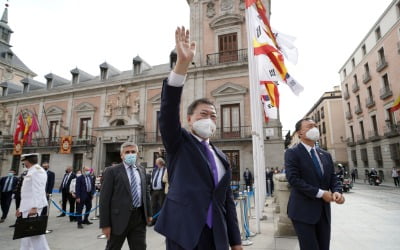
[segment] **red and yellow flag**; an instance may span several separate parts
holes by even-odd
[[[395,112],[395,111],[400,109],[400,94],[397,99],[395,101],[393,105],[390,110],[391,112]]]

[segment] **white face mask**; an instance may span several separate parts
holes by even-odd
[[[305,134],[307,138],[315,142],[315,141],[319,140],[320,136],[320,134],[319,130],[315,127],[313,128],[312,128],[305,133],[307,134]]]
[[[76,174],[77,177],[81,176],[83,174]]]
[[[210,137],[215,131],[216,130],[216,126],[214,122],[210,119],[200,119],[193,123],[192,127],[194,131],[196,134],[204,139],[206,139]]]

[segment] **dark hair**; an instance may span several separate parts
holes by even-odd
[[[29,157],[25,160],[32,164],[37,164],[38,162],[38,156],[36,155],[34,155]]]
[[[308,118],[304,118],[298,121],[295,125],[295,132],[297,132],[301,130],[301,126],[303,121],[313,121],[313,119],[306,117]]]
[[[187,115],[193,115],[194,111],[198,105],[203,104],[212,105],[215,109],[215,107],[214,103],[209,100],[210,99],[205,98],[202,98],[195,100],[188,106],[187,111]]]

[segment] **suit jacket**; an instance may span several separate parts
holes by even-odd
[[[161,182],[161,189],[159,190],[164,190],[165,188],[165,183],[163,181],[163,177],[166,171],[166,167],[164,167],[159,174],[160,175],[162,176],[157,176]],[[156,172],[161,170],[157,169],[159,167],[156,167],[152,172],[151,177],[150,190],[153,190],[153,185],[154,179],[156,175]]]
[[[76,179],[76,199],[80,199],[82,200],[81,202],[88,199],[92,199],[93,195],[95,191],[95,184],[92,178],[93,177],[86,178],[86,175],[82,175],[77,178]],[[90,192],[88,192],[86,182],[87,179],[89,179],[91,188]]]
[[[289,149],[285,153],[285,162],[286,176],[291,187],[291,191],[288,203],[288,215],[291,219],[305,223],[312,224],[316,224],[320,218],[323,209],[325,211],[325,215],[330,223],[331,214],[330,213],[330,203],[325,202],[322,198],[316,198],[319,189],[325,190],[329,190],[333,192],[340,192],[341,189],[334,171],[334,165],[330,154],[322,149],[318,148],[316,150],[323,166],[324,173],[322,177],[320,177],[315,168],[311,157],[307,150],[301,142],[299,144]]]
[[[132,213],[133,205],[132,196],[129,179],[125,167],[123,163],[120,164],[112,167],[108,167],[106,172],[105,170],[103,174],[103,182],[101,187],[99,207],[100,205],[100,228],[111,227],[112,234],[121,235],[128,226],[130,215]],[[137,163],[137,168],[139,172],[141,183],[141,189],[142,205],[144,212],[144,216],[143,220],[146,222],[148,217],[152,217],[152,211],[150,201],[150,192],[146,180],[146,173],[144,168]]]
[[[169,190],[156,224],[155,230],[178,244],[185,249],[193,249],[197,244],[202,231],[206,224],[207,211],[211,201],[213,205],[213,232],[216,249],[221,250],[229,249],[229,245],[235,245],[242,244],[237,219],[236,210],[230,185],[231,179],[231,169],[224,153],[211,144],[219,159],[226,169],[226,173],[215,187],[207,156],[201,143],[187,131],[181,127],[179,112],[182,87],[173,87],[168,85],[165,79],[161,97],[161,107],[159,120],[160,130],[167,155],[167,168],[169,179]]]
[[[8,178],[10,177],[7,176],[5,176],[0,179],[0,192],[3,192],[3,189],[6,184]],[[13,175],[12,180],[11,192],[15,190],[16,187],[18,182],[18,179],[15,175],[14,177]]]
[[[55,175],[53,171],[47,170],[47,179],[46,186],[45,191],[46,189],[46,194],[52,194],[54,186],[55,179]]]
[[[76,176],[74,173],[71,173],[66,183],[65,190],[66,188],[67,192],[69,192],[69,188],[72,180],[77,177]],[[64,176],[61,181],[59,189],[59,192],[62,192],[64,179],[67,174],[68,176],[68,173],[65,173]]]

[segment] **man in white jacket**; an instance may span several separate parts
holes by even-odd
[[[35,216],[41,213],[42,209],[48,205],[45,188],[46,186],[47,176],[46,172],[38,163],[38,154],[25,154],[21,156],[21,160],[24,164],[28,171],[24,179],[21,190],[21,203],[19,208],[16,212],[17,217],[21,216],[25,218],[29,216]],[[40,235],[38,236],[27,237],[21,239],[21,250],[49,250],[49,248],[45,235]]]

